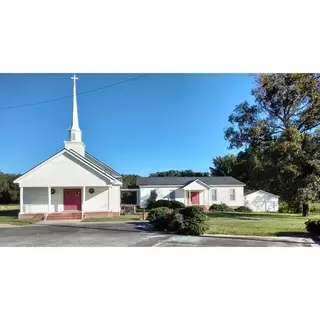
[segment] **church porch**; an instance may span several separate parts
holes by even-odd
[[[49,187],[20,187],[20,210],[19,219],[52,220],[78,219],[111,217],[120,215],[120,209],[117,205],[117,190],[111,186],[84,186],[62,187],[53,186]]]

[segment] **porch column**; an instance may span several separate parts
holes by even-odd
[[[48,190],[48,213],[52,212],[51,211],[51,188],[49,185]]]
[[[108,212],[111,212],[111,202],[110,204],[111,200],[111,191],[112,193],[111,189],[112,191],[112,186],[109,186],[108,193]]]
[[[86,188],[84,185],[82,188],[82,207],[81,205],[82,212],[85,212],[85,208],[86,194]]]
[[[208,197],[207,204],[210,205],[210,188],[208,191]]]
[[[23,206],[23,187],[20,187],[20,214],[24,213]]]
[[[188,203],[190,206],[191,202],[191,193],[192,192],[188,191],[188,201],[189,199]]]

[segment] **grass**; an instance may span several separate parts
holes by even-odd
[[[308,217],[303,217],[299,214],[277,213],[237,213],[239,212],[232,213],[218,212],[208,214],[210,221],[210,228],[208,233],[213,234],[244,235],[267,236],[286,236],[301,234],[307,234],[305,226],[305,222],[310,219],[320,219],[320,214],[313,214]],[[255,219],[262,219],[260,220],[254,220]],[[253,219],[249,220],[249,218]]]
[[[19,220],[18,218],[19,210],[19,206],[9,205],[0,205],[0,224],[19,225],[27,225],[33,223],[37,221],[22,220]]]
[[[128,215],[122,215],[113,217],[103,218],[91,218],[83,220],[82,222],[102,222],[119,221],[136,221],[140,220],[140,215],[138,214],[130,214]]]

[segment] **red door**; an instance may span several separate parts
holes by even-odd
[[[64,210],[74,210],[81,211],[81,189],[64,189]]]
[[[199,192],[191,192],[190,194],[191,200],[191,204],[195,204],[193,205],[199,204]]]

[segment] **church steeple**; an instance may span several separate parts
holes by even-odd
[[[82,133],[79,127],[78,110],[77,102],[76,87],[76,80],[79,80],[78,79],[75,74],[71,79],[73,80],[73,97],[72,116],[72,120],[71,127],[69,130],[69,141],[65,141],[65,148],[68,149],[72,149],[77,152],[84,156],[85,150],[85,146],[82,141]]]
[[[73,99],[72,118],[72,124],[70,129],[69,130],[69,140],[72,141],[81,141],[81,131],[79,127],[78,112],[77,102],[76,89],[76,80],[78,80],[78,79],[75,74],[71,79],[73,80]]]

